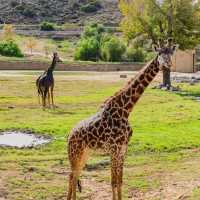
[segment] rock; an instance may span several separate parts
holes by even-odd
[[[192,79],[189,84],[191,85],[195,85],[195,81],[196,80]]]
[[[14,109],[16,107],[14,106],[8,106],[9,109]]]
[[[122,74],[121,73],[120,78],[127,78],[127,75],[126,74]]]
[[[200,102],[200,97],[196,97],[196,101]]]

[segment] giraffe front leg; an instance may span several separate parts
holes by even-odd
[[[120,163],[118,170],[117,179],[117,186],[118,200],[122,200],[122,189],[123,175],[123,163],[124,162]]]
[[[123,173],[123,167],[124,155],[120,154],[121,155],[114,155],[112,156],[111,167],[111,174],[112,184],[113,200],[122,200],[122,189]]]
[[[48,89],[48,94],[47,92],[48,98],[48,106],[50,109],[50,91]]]
[[[53,108],[55,108],[54,101],[54,97],[53,94],[54,96],[53,92],[53,88],[51,88],[51,99]]]
[[[118,171],[117,166],[117,160],[114,155],[113,155],[111,159],[111,178],[112,194],[112,200],[117,200],[117,169]]]
[[[117,179],[116,172],[112,167],[111,172],[111,179],[112,193],[112,200],[117,200]]]

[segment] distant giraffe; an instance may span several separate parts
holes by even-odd
[[[161,48],[155,47],[158,54],[152,61],[147,64],[135,78],[131,79],[125,87],[107,100],[102,106],[98,112],[90,118],[80,122],[72,131],[69,136],[68,143],[68,154],[70,163],[71,171],[69,178],[69,186],[67,200],[76,200],[76,185],[80,186],[78,179],[87,159],[87,154],[90,149],[96,150],[100,149],[108,153],[111,157],[111,174],[112,196],[112,200],[122,200],[122,181],[124,157],[126,153],[129,140],[132,134],[132,130],[128,120],[129,115],[136,103],[143,93],[145,89],[151,82],[160,70],[165,67],[170,68],[172,64],[172,60],[171,58],[175,50],[175,46],[170,45],[169,44]]]
[[[53,96],[54,82],[53,72],[56,66],[57,62],[61,62],[61,60],[56,52],[55,54],[54,52],[53,56],[53,60],[51,66],[41,75],[37,78],[36,83],[38,94],[39,102],[40,104],[40,95],[42,99],[42,103],[43,107],[46,107],[46,98],[48,94],[48,103],[50,107],[50,98],[51,100],[52,106],[54,106],[54,100]]]

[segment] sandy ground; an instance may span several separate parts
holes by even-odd
[[[122,79],[128,79],[133,77],[138,74],[138,71],[131,71],[109,72],[96,72],[76,71],[72,72],[62,71],[56,71],[54,72],[55,76],[59,76],[59,78],[64,79],[66,79],[66,75],[68,80],[95,80],[114,81],[118,81]],[[28,70],[30,71],[24,70],[0,70],[0,76],[5,77],[19,77],[28,76],[37,75],[42,73],[42,71],[36,71]],[[191,79],[192,78],[199,78],[200,80],[200,72],[194,73],[184,73],[172,72],[171,74],[171,78],[173,79],[180,78],[184,79],[185,78]],[[159,80],[162,78],[162,74],[161,72],[156,76],[155,80]],[[120,75],[125,75],[128,77],[126,78],[121,78]]]

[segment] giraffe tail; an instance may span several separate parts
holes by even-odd
[[[78,179],[77,183],[78,189],[81,194],[82,191],[82,187],[80,179]]]

